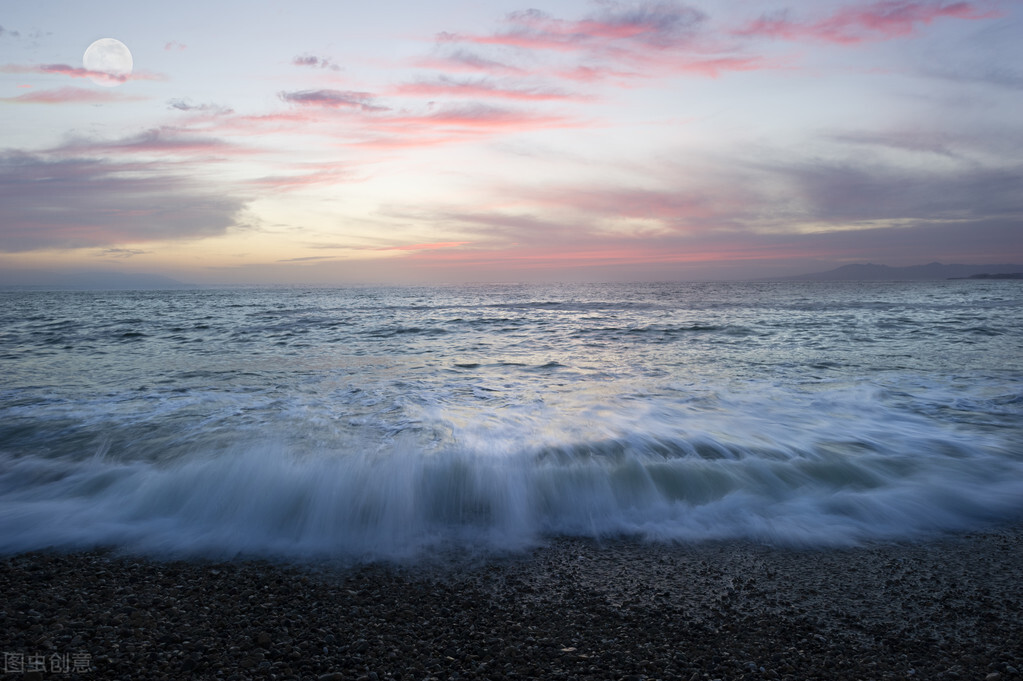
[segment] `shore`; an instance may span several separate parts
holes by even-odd
[[[414,566],[309,567],[263,562],[157,561],[108,553],[34,553],[0,558],[0,645],[10,678],[149,679],[529,679],[985,679],[989,681],[1023,678],[1023,527],[916,543],[888,544],[840,550],[790,550],[740,543],[648,544],[626,541],[559,540],[521,555]]]

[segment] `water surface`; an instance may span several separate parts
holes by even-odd
[[[513,550],[556,536],[638,536],[652,540],[750,539],[773,544],[823,546],[907,539],[1019,520],[1023,512],[1023,289],[1014,281],[952,281],[927,283],[853,283],[525,285],[378,288],[0,293],[0,551],[108,546],[162,555],[404,558],[447,547]]]

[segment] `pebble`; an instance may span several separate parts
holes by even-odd
[[[15,595],[0,606],[5,652],[88,654],[91,670],[80,679],[185,678],[365,679],[587,678],[592,679],[736,679],[983,678],[987,681],[1010,681],[1021,664],[1023,593],[1021,531],[913,545],[876,546],[836,551],[781,550],[739,543],[660,545],[621,541],[560,540],[524,555],[465,560],[455,557],[421,565],[305,566],[252,561],[210,563],[159,562],[94,553],[64,554],[35,553],[0,558],[0,593]],[[1017,550],[996,549],[1007,535]]]

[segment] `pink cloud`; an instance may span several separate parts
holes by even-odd
[[[697,10],[674,2],[645,2],[626,8],[611,6],[599,15],[578,21],[557,19],[546,13],[535,9],[513,12],[506,17],[505,22],[508,26],[507,30],[487,35],[466,35],[443,33],[438,36],[439,41],[513,46],[534,49],[565,50],[575,51],[583,47],[605,46],[615,42],[625,41],[657,48],[676,47],[692,39],[696,26],[704,20],[704,15]]]
[[[35,69],[42,73],[49,73],[66,75],[72,78],[97,78],[97,77],[124,82],[127,80],[127,76],[117,76],[104,72],[94,71],[79,67],[74,67],[64,64],[49,64],[45,65],[41,65]]]
[[[444,47],[461,44],[512,47],[531,52],[533,61],[542,60],[544,52],[561,52],[573,63],[552,65],[545,74],[580,83],[614,82],[625,87],[635,79],[681,74],[715,78],[725,73],[778,68],[777,64],[760,56],[744,54],[709,33],[704,26],[706,18],[702,12],[676,2],[642,2],[629,6],[605,4],[603,11],[581,20],[560,19],[535,9],[515,12],[505,17],[503,29],[490,33],[472,34],[440,33],[438,43]],[[484,70],[485,59],[465,50],[456,50],[474,59],[470,63]],[[541,67],[533,73],[544,73]]]
[[[736,35],[766,37],[785,40],[817,40],[842,44],[852,44],[869,41],[884,40],[915,35],[922,25],[928,25],[940,18],[950,18],[966,20],[977,20],[999,16],[999,12],[981,8],[977,3],[965,2],[916,2],[904,0],[883,0],[867,5],[853,5],[839,8],[832,15],[816,21],[798,21],[790,19],[788,11],[770,15],[765,15],[735,31]]]
[[[714,58],[687,60],[680,60],[674,63],[676,72],[684,72],[712,78],[716,78],[724,72],[742,72],[778,68],[775,64],[758,57],[719,57]]]
[[[284,132],[288,134],[319,134],[323,131],[314,124],[331,118],[333,110],[319,107],[305,106],[297,109],[254,115],[231,115],[201,114],[197,117],[205,131],[214,131],[220,134],[243,136],[263,135]],[[196,118],[189,120],[193,124]]]
[[[579,127],[583,125],[578,121],[555,115],[545,115],[532,112],[480,104],[445,107],[427,114],[408,114],[374,119],[373,128],[381,132],[397,135],[403,141],[425,141],[429,144],[451,141],[458,141],[462,138],[506,132],[554,128]],[[388,145],[385,140],[378,140]]]
[[[422,81],[404,84],[396,89],[397,94],[431,97],[450,96],[471,98],[486,97],[531,101],[586,99],[584,96],[552,88],[501,86],[489,79],[459,80],[443,76],[431,81]]]
[[[375,97],[368,93],[318,90],[280,93],[281,100],[296,105],[291,109],[268,114],[251,116],[223,115],[203,119],[204,129],[226,135],[260,135],[284,132],[291,134],[324,135],[335,144],[391,149],[426,147],[457,143],[528,130],[586,127],[592,123],[558,114],[483,104],[479,102],[437,107],[430,105],[399,110],[374,104]],[[270,178],[288,185],[296,183],[288,176]]]
[[[99,90],[71,87],[63,87],[58,89],[34,91],[10,98],[5,98],[1,101],[21,103],[52,104],[85,103],[100,103],[120,101],[137,101],[145,98],[126,95],[108,90]]]
[[[523,69],[501,62],[486,58],[464,49],[457,49],[445,55],[422,58],[415,61],[416,66],[428,68],[437,68],[450,71],[458,71],[500,73],[522,73]]]
[[[612,188],[601,187],[589,189],[565,187],[560,187],[556,190],[519,193],[521,197],[547,207],[570,207],[576,211],[604,216],[651,219],[673,222],[688,218],[702,219],[719,215],[721,210],[715,205],[717,197],[701,193],[668,192],[660,190]]]
[[[165,75],[143,71],[134,71],[129,74],[117,75],[61,64],[50,64],[37,67],[38,71],[42,73],[53,73],[67,75],[73,78],[86,78],[122,82],[145,80],[154,81],[162,81],[167,79]]]
[[[685,54],[676,54],[668,52],[657,52],[632,55],[632,62],[638,67],[633,78],[642,78],[665,73],[691,75],[709,78],[717,78],[726,73],[777,69],[782,67],[781,62],[770,60],[757,56],[725,56],[707,57]],[[622,74],[612,71],[608,73],[608,78],[622,77]]]
[[[143,71],[134,71],[130,74],[122,75],[116,75],[63,64],[25,65],[10,65],[0,66],[0,72],[11,73],[32,73],[66,75],[72,78],[86,78],[104,80],[121,83],[140,80],[159,81],[167,80],[165,75],[156,73]]]
[[[562,117],[541,115],[527,111],[483,104],[472,104],[461,106],[448,106],[424,115],[399,116],[378,120],[382,128],[441,128],[450,131],[476,131],[489,132],[513,130],[535,130],[539,128],[560,128],[577,127],[579,123]]]
[[[518,271],[539,270],[561,271],[577,268],[595,268],[611,266],[641,266],[711,262],[725,260],[759,260],[765,257],[765,251],[755,247],[729,246],[713,249],[694,249],[681,244],[659,243],[641,243],[637,241],[592,239],[592,243],[572,244],[515,245],[499,248],[418,251],[406,258],[410,266],[488,271],[493,269]],[[768,257],[794,257],[792,252],[771,252]]]
[[[103,72],[89,70],[84,68],[61,64],[31,65],[9,65],[2,67],[2,71],[8,73],[35,73],[64,75],[74,78],[96,78],[120,82],[124,82],[129,78],[125,76],[116,76]]]
[[[321,164],[306,164],[298,168],[296,173],[288,175],[265,176],[251,181],[250,184],[260,188],[271,188],[286,191],[295,190],[310,187],[335,184],[342,181],[357,181],[357,179],[349,168],[335,163],[323,163]]]
[[[631,80],[648,75],[635,70],[625,71],[615,67],[600,67],[585,65],[580,65],[573,68],[554,71],[553,76],[582,83],[593,83],[605,81],[611,79],[619,79],[623,84]]]
[[[164,44],[164,51],[183,51],[188,47],[184,44],[176,41],[170,41]]]

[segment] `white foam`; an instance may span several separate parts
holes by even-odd
[[[1023,462],[995,448],[957,443],[940,451],[921,451],[924,442],[903,434],[890,446],[844,448],[833,443],[815,448],[743,447],[704,436],[688,442],[634,433],[630,437],[507,453],[455,447],[428,453],[402,442],[388,452],[338,452],[297,455],[282,445],[254,444],[209,456],[197,455],[165,466],[143,461],[117,462],[101,456],[82,461],[7,457],[0,468],[0,551],[109,546],[158,555],[406,558],[445,546],[506,550],[530,546],[550,535],[603,536],[630,534],[656,540],[749,539],[771,543],[834,546],[874,539],[901,539],[933,532],[971,528],[1023,514]]]

